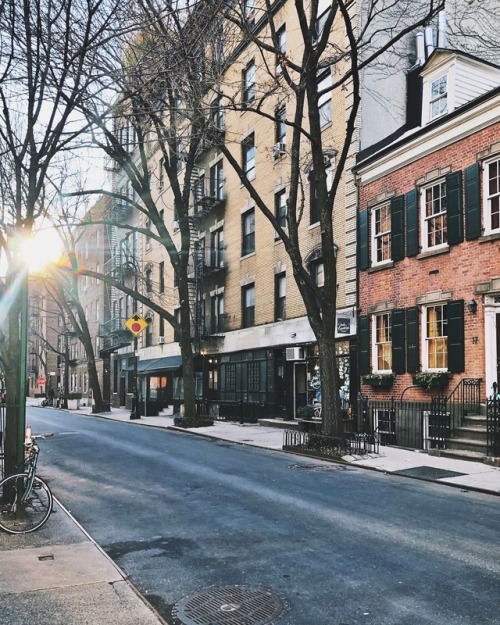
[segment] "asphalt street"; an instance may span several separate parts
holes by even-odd
[[[284,612],[279,625],[425,625],[498,624],[500,557],[498,534],[498,498],[427,483],[272,451],[195,437],[183,433],[160,430],[46,409],[28,408],[28,417],[34,431],[53,431],[54,437],[42,442],[40,474],[47,478],[55,494],[165,618],[175,624],[175,611],[188,597],[207,588],[229,588],[242,584],[274,593],[283,602]]]

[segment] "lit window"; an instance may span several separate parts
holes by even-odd
[[[372,263],[375,265],[391,260],[391,211],[390,204],[386,204],[372,209]]]
[[[444,180],[423,189],[422,194],[422,249],[427,250],[447,245],[447,222],[446,199],[446,185]]]
[[[448,106],[447,75],[445,75],[432,82],[430,88],[430,120],[434,119],[446,113]]]
[[[391,313],[384,313],[374,316],[374,326],[373,339],[374,343],[373,356],[373,370],[380,372],[392,370],[392,340]]]
[[[424,318],[425,327],[424,334],[424,368],[427,370],[442,369],[447,369],[448,365],[448,336],[447,305],[445,304],[429,306],[424,309],[425,313]]]

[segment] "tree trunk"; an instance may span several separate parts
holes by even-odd
[[[190,306],[181,304],[184,302],[189,302],[189,288],[187,282],[182,281],[179,285],[179,299],[181,303],[180,312],[180,338],[179,343],[181,351],[182,360],[184,407],[184,415],[187,419],[196,417],[195,383],[194,359],[191,336],[191,329]]]

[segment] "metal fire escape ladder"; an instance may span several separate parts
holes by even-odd
[[[203,300],[202,293],[204,265],[203,250],[203,246],[199,238],[196,220],[191,217],[189,220],[191,247],[190,254],[191,258],[188,283],[189,291],[189,299],[191,323],[191,337],[193,342],[193,346],[196,353],[200,352],[201,342],[201,338],[203,335],[204,319]]]

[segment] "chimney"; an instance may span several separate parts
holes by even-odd
[[[439,12],[438,33],[438,40],[437,44],[439,48],[446,48],[447,44],[447,17],[446,12],[447,11],[443,10]]]
[[[432,26],[429,26],[425,28],[425,40],[426,58],[429,58],[433,51],[435,46],[434,45],[434,30]]]
[[[425,61],[425,52],[424,33],[420,32],[416,34],[416,66],[422,66]]]

